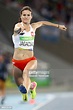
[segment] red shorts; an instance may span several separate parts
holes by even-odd
[[[23,71],[28,62],[30,62],[32,60],[36,60],[36,57],[30,57],[32,58],[23,59],[25,60],[20,60],[12,59],[12,64],[14,65]]]

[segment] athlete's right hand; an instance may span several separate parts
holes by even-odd
[[[19,34],[19,33],[24,31],[24,27],[19,23],[17,23],[14,28],[14,33],[15,35]]]
[[[19,34],[21,32],[21,28],[16,28],[15,30],[14,28],[14,33]]]

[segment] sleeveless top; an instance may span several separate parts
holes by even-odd
[[[30,31],[27,32],[25,29],[23,32],[21,32],[17,35],[16,36],[12,35],[12,39],[14,44],[14,47],[17,48],[26,49],[33,50],[34,45],[35,33],[35,32],[31,25],[30,26]]]

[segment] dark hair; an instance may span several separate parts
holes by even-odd
[[[21,15],[24,10],[29,10],[32,14],[32,9],[28,6],[24,6],[20,11],[20,17]],[[19,22],[21,22],[21,18],[19,18]]]
[[[28,11],[32,12],[32,9],[28,6],[24,6],[20,11],[20,16],[24,10],[30,10]]]

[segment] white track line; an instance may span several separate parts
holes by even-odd
[[[55,99],[57,97],[54,95],[47,95],[46,101],[47,99],[47,101],[39,103],[37,106],[32,109],[33,110],[37,110],[49,103]]]

